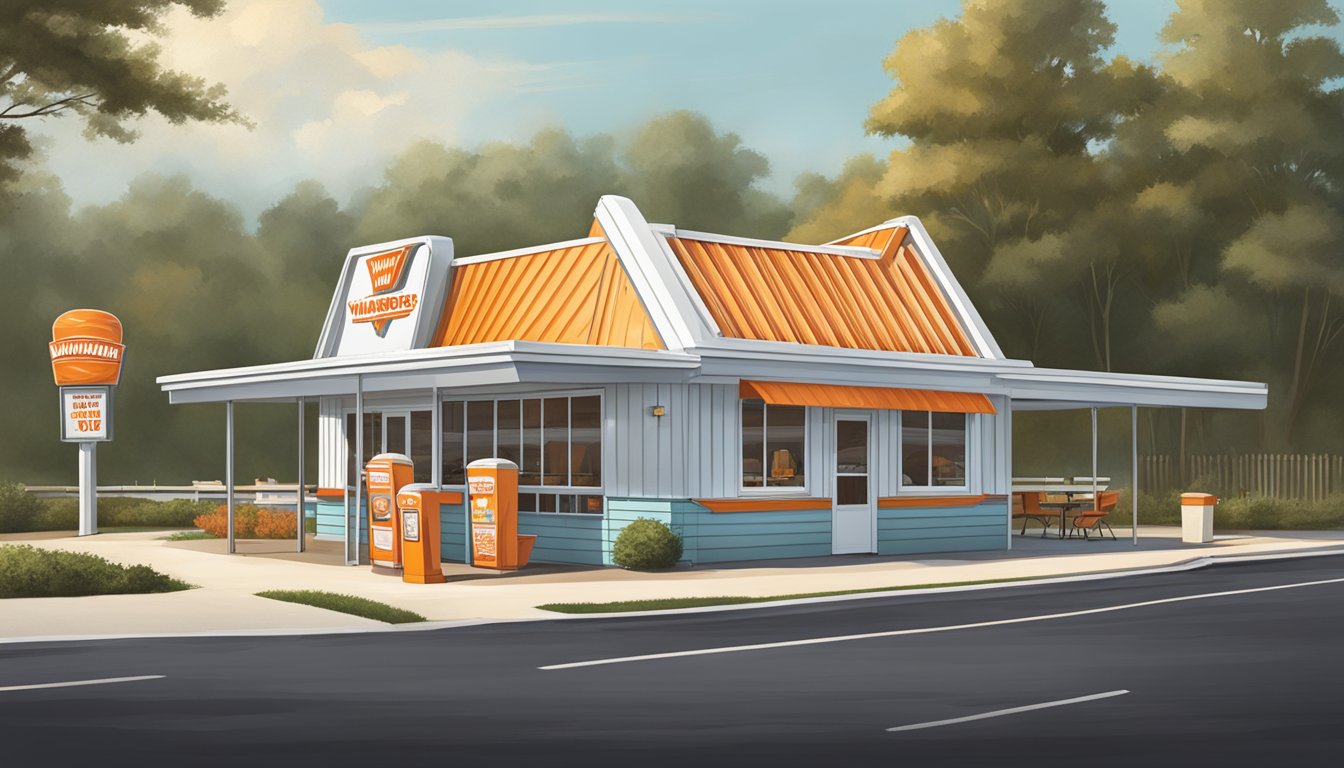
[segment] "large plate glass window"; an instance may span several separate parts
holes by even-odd
[[[911,488],[955,487],[966,488],[966,440],[967,417],[962,413],[939,413],[903,411],[901,415],[902,469],[902,485]]]
[[[754,397],[741,400],[741,433],[742,467],[741,488],[747,489],[794,488],[806,488],[805,454],[806,422],[806,410],[804,406],[772,405]]]
[[[556,395],[488,400],[448,400],[443,402],[443,481],[446,486],[465,484],[465,465],[476,459],[494,456],[507,459],[519,465],[519,512],[602,513],[601,445],[602,420],[601,395],[587,395]]]

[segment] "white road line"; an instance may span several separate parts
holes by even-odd
[[[1050,708],[1097,700],[1128,694],[1129,690],[1117,690],[1108,692],[1005,709],[992,711],[974,715],[935,721],[899,726],[885,729],[889,732],[909,731],[944,726]]]
[[[0,692],[6,692],[71,687],[108,684],[130,682],[165,678],[163,674],[138,676],[96,679],[36,684],[0,687]]]
[[[547,665],[537,668],[546,671],[693,656],[719,654],[834,643],[858,640],[946,632],[1061,619],[1121,611],[1166,604],[1331,584],[1344,583],[1344,578],[1331,579],[1191,595],[1057,613],[1028,616],[1009,619],[932,627],[886,631],[765,643],[650,654]]]

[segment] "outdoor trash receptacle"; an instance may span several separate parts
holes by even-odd
[[[1213,539],[1213,512],[1218,500],[1215,496],[1203,493],[1183,493],[1181,497],[1182,513],[1182,538],[1184,543],[1210,543]]]

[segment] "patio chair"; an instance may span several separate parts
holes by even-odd
[[[1013,520],[1022,519],[1022,530],[1020,535],[1025,535],[1028,521],[1034,520],[1042,526],[1042,538],[1046,535],[1051,525],[1057,521],[1058,516],[1052,512],[1041,508],[1040,503],[1042,494],[1030,492],[1013,493],[1012,512]]]
[[[1104,538],[1103,526],[1114,541],[1116,537],[1106,518],[1117,506],[1120,495],[1118,491],[1105,491],[1098,494],[1093,509],[1084,511],[1072,519],[1069,534],[1071,538],[1076,531],[1081,531],[1085,539],[1089,539],[1092,531],[1096,532],[1100,538]]]

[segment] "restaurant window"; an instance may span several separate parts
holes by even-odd
[[[347,455],[346,485],[354,488],[357,470],[363,468],[372,457],[385,451],[382,444],[382,414],[377,412],[365,412],[363,416],[363,456],[357,464],[355,454],[357,447],[356,414],[346,413],[345,428]]]
[[[432,466],[433,418],[432,411],[426,410],[417,410],[410,413],[410,450],[409,455],[414,464],[414,481],[418,483],[428,483],[432,481]]]
[[[805,462],[806,408],[802,406],[766,404],[762,399],[746,398],[741,401],[741,447],[742,455],[741,485],[742,489],[806,488]]]
[[[600,394],[488,400],[448,400],[443,402],[443,481],[445,485],[465,485],[465,465],[476,459],[490,457],[505,458],[519,465],[519,512],[602,513],[601,466],[602,404]]]
[[[914,488],[947,487],[966,488],[966,415],[962,413],[948,413],[912,411],[903,411],[901,417],[902,471],[902,486]]]

